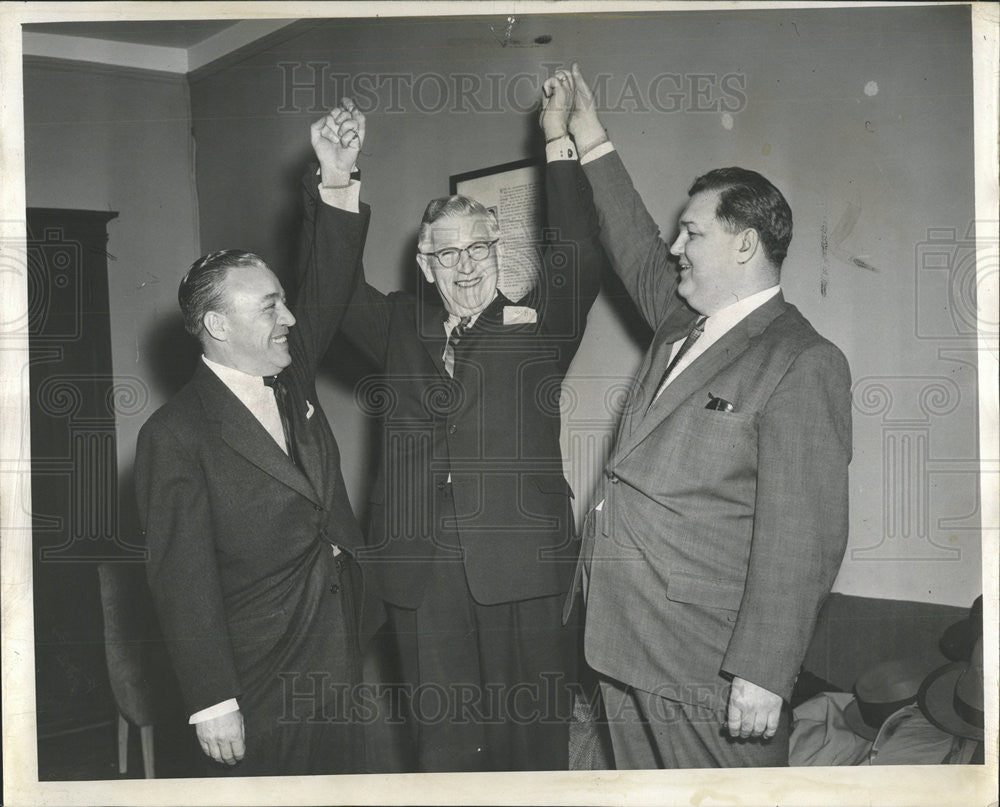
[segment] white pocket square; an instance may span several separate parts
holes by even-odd
[[[315,410],[313,405],[306,399],[307,406],[306,415],[306,420],[310,419],[313,415]]]
[[[523,306],[505,306],[503,309],[503,325],[524,324],[533,323],[537,322],[537,313],[535,309]]]

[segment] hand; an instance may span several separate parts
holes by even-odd
[[[777,730],[782,704],[781,697],[757,685],[739,677],[734,677],[731,688],[727,714],[727,725],[730,736],[736,738],[762,737],[767,740],[774,736]]]
[[[578,151],[584,153],[608,139],[607,134],[597,115],[595,98],[589,86],[584,79],[580,71],[578,63],[574,62],[571,68],[571,74],[574,90],[573,110],[569,120],[569,131],[573,135]]]
[[[569,132],[568,124],[574,100],[573,78],[567,70],[561,68],[556,70],[554,75],[545,80],[542,89],[542,106],[539,120],[539,124],[545,135],[547,141],[564,136]]]
[[[245,751],[244,730],[244,722],[241,712],[237,710],[203,722],[195,724],[197,738],[205,754],[217,762],[232,766],[243,759]]]
[[[356,107],[352,99],[344,97],[341,101],[341,105],[331,110],[329,114],[313,123],[311,127],[311,142],[320,165],[323,185],[340,185],[347,184],[350,173],[354,170],[365,136],[365,116]]]

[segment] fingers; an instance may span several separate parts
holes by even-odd
[[[727,714],[727,729],[731,737],[736,738],[741,736],[741,728],[743,720],[743,714],[741,708],[734,703],[733,698],[730,698]]]
[[[593,94],[589,86],[584,79],[580,70],[578,63],[574,62],[571,67],[570,73],[572,78],[575,93],[578,100],[591,104],[593,103]]]
[[[311,127],[314,138],[319,137],[339,145],[343,148],[350,148],[359,149],[364,138],[365,116],[356,106],[352,99],[343,97],[340,105],[332,109],[327,115],[313,123]]]
[[[245,730],[242,714],[237,711],[195,725],[196,735],[203,752],[209,757],[220,764],[234,765],[243,759],[245,754]]]
[[[779,709],[771,711],[765,722],[765,727],[762,735],[764,739],[769,739],[775,736],[778,728],[780,715],[780,706]]]
[[[731,737],[745,739],[760,737],[766,740],[774,736],[778,728],[783,700],[780,696],[746,680],[736,677],[733,681],[730,693],[726,721],[726,727]]]

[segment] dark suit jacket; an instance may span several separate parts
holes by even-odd
[[[367,216],[350,216],[318,202],[314,181],[306,180],[306,216],[301,250],[302,278],[296,309],[297,322],[288,335],[293,362],[280,376],[289,389],[296,441],[304,472],[299,470],[244,405],[202,361],[190,383],[148,419],[139,434],[136,461],[138,508],[148,547],[148,578],[186,704],[191,713],[236,696],[249,725],[264,726],[277,715],[258,713],[280,703],[280,673],[343,670],[345,649],[329,637],[326,625],[337,596],[329,590],[336,577],[331,543],[355,553],[363,541],[346,493],[338,448],[314,388],[316,368],[338,326],[357,275]],[[332,257],[338,265],[317,265],[317,256]],[[367,631],[378,615],[367,608]]]
[[[725,709],[730,676],[740,676],[788,699],[810,639],[818,610],[830,590],[846,547],[848,523],[848,465],[851,454],[850,374],[844,356],[779,295],[758,308],[683,370],[649,408],[675,340],[683,337],[696,316],[676,294],[678,274],[617,153],[611,153],[585,166],[600,216],[602,241],[629,293],[655,333],[619,427],[615,448],[606,466],[603,510],[588,514],[586,556],[590,557],[585,646],[587,660],[594,668],[627,684],[685,702]],[[731,412],[705,408],[712,395],[734,404]]]
[[[456,349],[455,379],[448,376],[442,360],[445,339],[443,307],[400,292],[386,295],[360,282],[342,324],[344,333],[381,372],[363,381],[357,398],[364,409],[382,417],[384,428],[378,472],[371,498],[370,528],[365,555],[382,597],[394,604],[414,608],[420,603],[431,561],[451,558],[463,561],[471,593],[481,604],[497,604],[566,592],[576,554],[570,490],[561,468],[559,395],[561,383],[583,335],[587,314],[599,289],[604,256],[596,237],[596,220],[586,201],[586,183],[577,163],[564,162],[547,166],[548,225],[554,237],[545,249],[543,273],[535,299],[521,302],[537,309],[537,323],[503,325],[505,309],[512,304],[501,294],[479,317]],[[456,518],[442,519],[440,508],[449,474]]]

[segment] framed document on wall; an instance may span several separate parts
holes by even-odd
[[[529,159],[499,165],[450,176],[450,193],[463,195],[479,201],[495,215],[500,226],[501,238],[499,287],[501,292],[512,301],[520,300],[533,288],[539,275],[542,234],[544,187],[544,168],[539,162]]]

